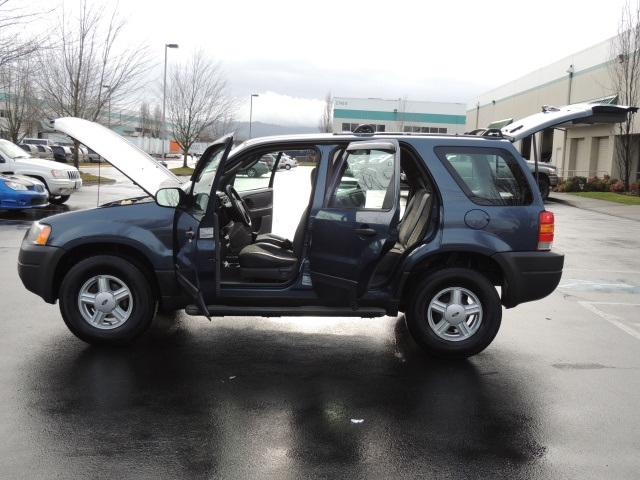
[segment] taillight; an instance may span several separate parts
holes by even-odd
[[[539,215],[539,222],[538,243],[537,250],[551,250],[552,245],[554,237],[554,214],[549,211],[542,211]]]

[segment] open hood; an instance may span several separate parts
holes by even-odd
[[[530,116],[505,126],[499,130],[503,136],[514,142],[550,127],[561,128],[598,124],[619,123],[626,120],[629,112],[634,113],[639,109],[635,107],[615,105],[589,104],[584,103],[558,107],[551,107],[543,106],[542,112]]]
[[[54,129],[66,134],[92,149],[151,196],[155,197],[156,192],[162,187],[168,187],[181,185],[181,180],[151,156],[132,144],[115,132],[99,124],[75,117],[65,117],[54,120],[53,124]]]

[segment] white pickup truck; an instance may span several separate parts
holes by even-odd
[[[21,148],[9,141],[0,139],[0,173],[24,175],[38,179],[44,183],[50,195],[49,201],[54,204],[64,204],[72,194],[81,188],[82,184],[80,173],[77,168],[52,161],[33,158]]]

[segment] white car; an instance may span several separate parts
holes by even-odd
[[[21,148],[8,140],[0,139],[0,173],[22,175],[35,178],[44,183],[50,195],[49,202],[55,204],[64,204],[70,196],[81,188],[82,182],[78,169],[54,161],[34,158]]]
[[[288,155],[284,153],[283,153],[278,164],[278,169],[284,169],[289,170],[298,166],[298,164],[296,160],[292,158]]]

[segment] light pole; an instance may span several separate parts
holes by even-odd
[[[257,97],[260,95],[256,94],[251,94],[250,101],[250,123],[249,127],[250,127],[249,135],[249,139],[253,138],[252,137],[252,105],[253,97]]]
[[[166,153],[165,149],[166,137],[165,112],[166,102],[166,85],[167,63],[167,48],[179,48],[178,44],[165,44],[164,67],[163,97],[162,122],[162,157],[166,159]]]
[[[102,85],[102,87],[107,89],[108,101],[108,127],[110,130],[111,112],[111,87],[110,85]]]

